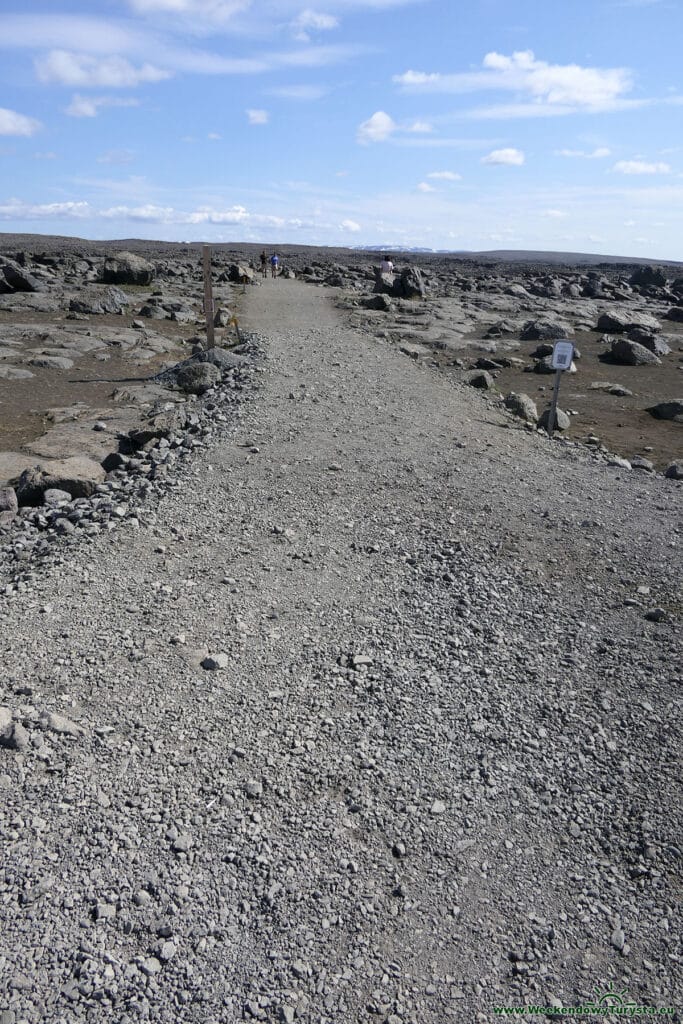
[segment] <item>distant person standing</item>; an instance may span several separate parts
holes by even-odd
[[[261,273],[263,277],[267,277],[267,270],[268,258],[265,250],[263,250],[260,255],[260,259]]]
[[[380,272],[382,275],[387,274],[393,274],[394,270],[394,266],[388,255],[384,255],[380,264]]]
[[[279,258],[277,254],[273,254],[270,259],[271,273],[271,277],[274,278],[277,276],[279,264]]]

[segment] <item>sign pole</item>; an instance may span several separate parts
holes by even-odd
[[[558,369],[555,375],[555,380],[554,387],[548,419],[547,431],[549,438],[552,438],[556,419],[556,412],[559,394],[562,370]]]
[[[215,344],[214,327],[214,306],[211,277],[211,247],[205,244],[202,248],[204,284],[204,308],[206,320],[207,344],[207,348],[213,348]]]
[[[556,342],[553,349],[551,360],[551,366],[556,372],[552,400],[548,416],[547,431],[549,438],[552,438],[556,423],[557,406],[562,373],[571,366],[574,353],[573,343],[563,339]]]

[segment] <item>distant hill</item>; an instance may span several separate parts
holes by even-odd
[[[149,239],[134,239],[90,240],[73,236],[4,233],[0,232],[0,251],[9,252],[25,249],[33,251],[71,251],[80,250],[103,254],[112,249],[123,249],[141,252],[165,250],[169,252],[188,251],[199,251],[203,244],[210,244],[213,249],[238,253],[256,253],[264,248],[285,253],[327,257],[348,254],[370,254],[384,252],[400,255],[459,260],[470,260],[481,263],[515,263],[579,266],[618,265],[651,265],[683,267],[683,261],[584,253],[520,250],[499,250],[483,251],[430,249],[425,247],[398,247],[390,245],[376,245],[345,247],[339,246],[317,246],[282,243],[227,242],[213,243],[182,241],[157,241]]]

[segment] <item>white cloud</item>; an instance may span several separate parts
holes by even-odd
[[[359,126],[357,136],[357,141],[362,144],[385,141],[396,131],[398,127],[391,117],[383,111],[377,111],[367,120]]]
[[[339,23],[338,19],[334,16],[326,13],[317,12],[310,9],[304,9],[292,23],[292,28],[294,32],[294,37],[300,41],[305,42],[310,41],[310,31],[327,31],[332,30],[338,27]]]
[[[267,111],[262,109],[247,109],[246,114],[250,125],[266,125],[269,121],[269,115]]]
[[[432,193],[437,190],[433,186],[426,182],[420,182],[417,186],[417,190],[423,193]]]
[[[543,211],[543,216],[547,217],[551,219],[565,219],[569,216],[567,212],[559,209],[548,209]]]
[[[566,149],[556,150],[555,155],[571,158],[596,159],[603,159],[611,156],[611,150],[607,147],[598,147],[589,152],[581,150]]]
[[[139,105],[139,101],[133,98],[127,99],[122,99],[115,97],[101,96],[103,97],[87,97],[76,93],[72,98],[71,103],[65,109],[65,113],[70,116],[79,118],[86,117],[94,118],[98,115],[100,108],[113,107],[135,107]]]
[[[514,148],[504,148],[493,151],[481,159],[481,163],[492,165],[498,165],[521,166],[525,160],[524,152]]]
[[[210,132],[207,134],[207,138],[212,141],[217,141],[222,139],[222,137],[220,133],[214,132]]]
[[[419,134],[427,134],[433,132],[433,126],[428,122],[419,120],[414,122],[409,126],[408,131]]]
[[[619,161],[614,165],[613,170],[619,173],[629,175],[644,175],[667,174],[671,173],[672,169],[668,163],[662,162],[647,162],[639,160],[634,160],[630,161]]]
[[[163,14],[176,15],[185,18],[198,19],[219,24],[230,21],[236,15],[249,8],[251,0],[128,0],[129,5],[136,14]]]
[[[38,220],[53,217],[59,218],[80,219],[87,218],[95,212],[87,202],[68,202],[45,204],[29,204],[17,199],[10,199],[6,204],[0,204],[0,219],[7,220]]]
[[[623,68],[592,68],[575,64],[555,65],[536,59],[532,51],[518,51],[509,56],[491,52],[485,55],[481,71],[446,74],[410,70],[392,79],[405,90],[425,92],[467,93],[485,90],[509,91],[528,96],[532,101],[532,105],[589,110],[609,110],[630,90],[632,83],[630,71]],[[507,108],[510,117],[515,110],[528,113],[526,103]]]
[[[295,85],[278,87],[267,90],[267,94],[281,98],[302,101],[310,101],[317,100],[326,95],[328,90],[325,87],[313,85]]]
[[[0,107],[0,135],[29,137],[33,135],[42,127],[41,123],[37,120],[16,112],[9,109]]]
[[[122,165],[131,163],[134,159],[135,155],[133,151],[128,149],[113,149],[104,153],[96,159],[99,164]]]
[[[171,77],[171,73],[147,63],[136,68],[126,58],[115,55],[103,58],[64,50],[53,50],[45,56],[36,60],[35,65],[38,78],[42,82],[83,88],[96,87],[114,88],[125,87],[134,87],[143,82],[157,82]]]
[[[447,171],[437,171],[428,173],[427,178],[432,179],[450,181],[454,181],[461,180],[461,175],[455,172],[445,170]]]
[[[340,230],[347,232],[354,233],[358,233],[361,229],[361,225],[355,221],[350,219],[344,219],[339,225]]]

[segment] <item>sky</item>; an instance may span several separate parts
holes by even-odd
[[[683,0],[0,0],[0,231],[69,235],[94,239],[139,238],[186,241],[363,246],[458,250],[535,249],[683,260],[683,87],[680,52],[683,35]]]

